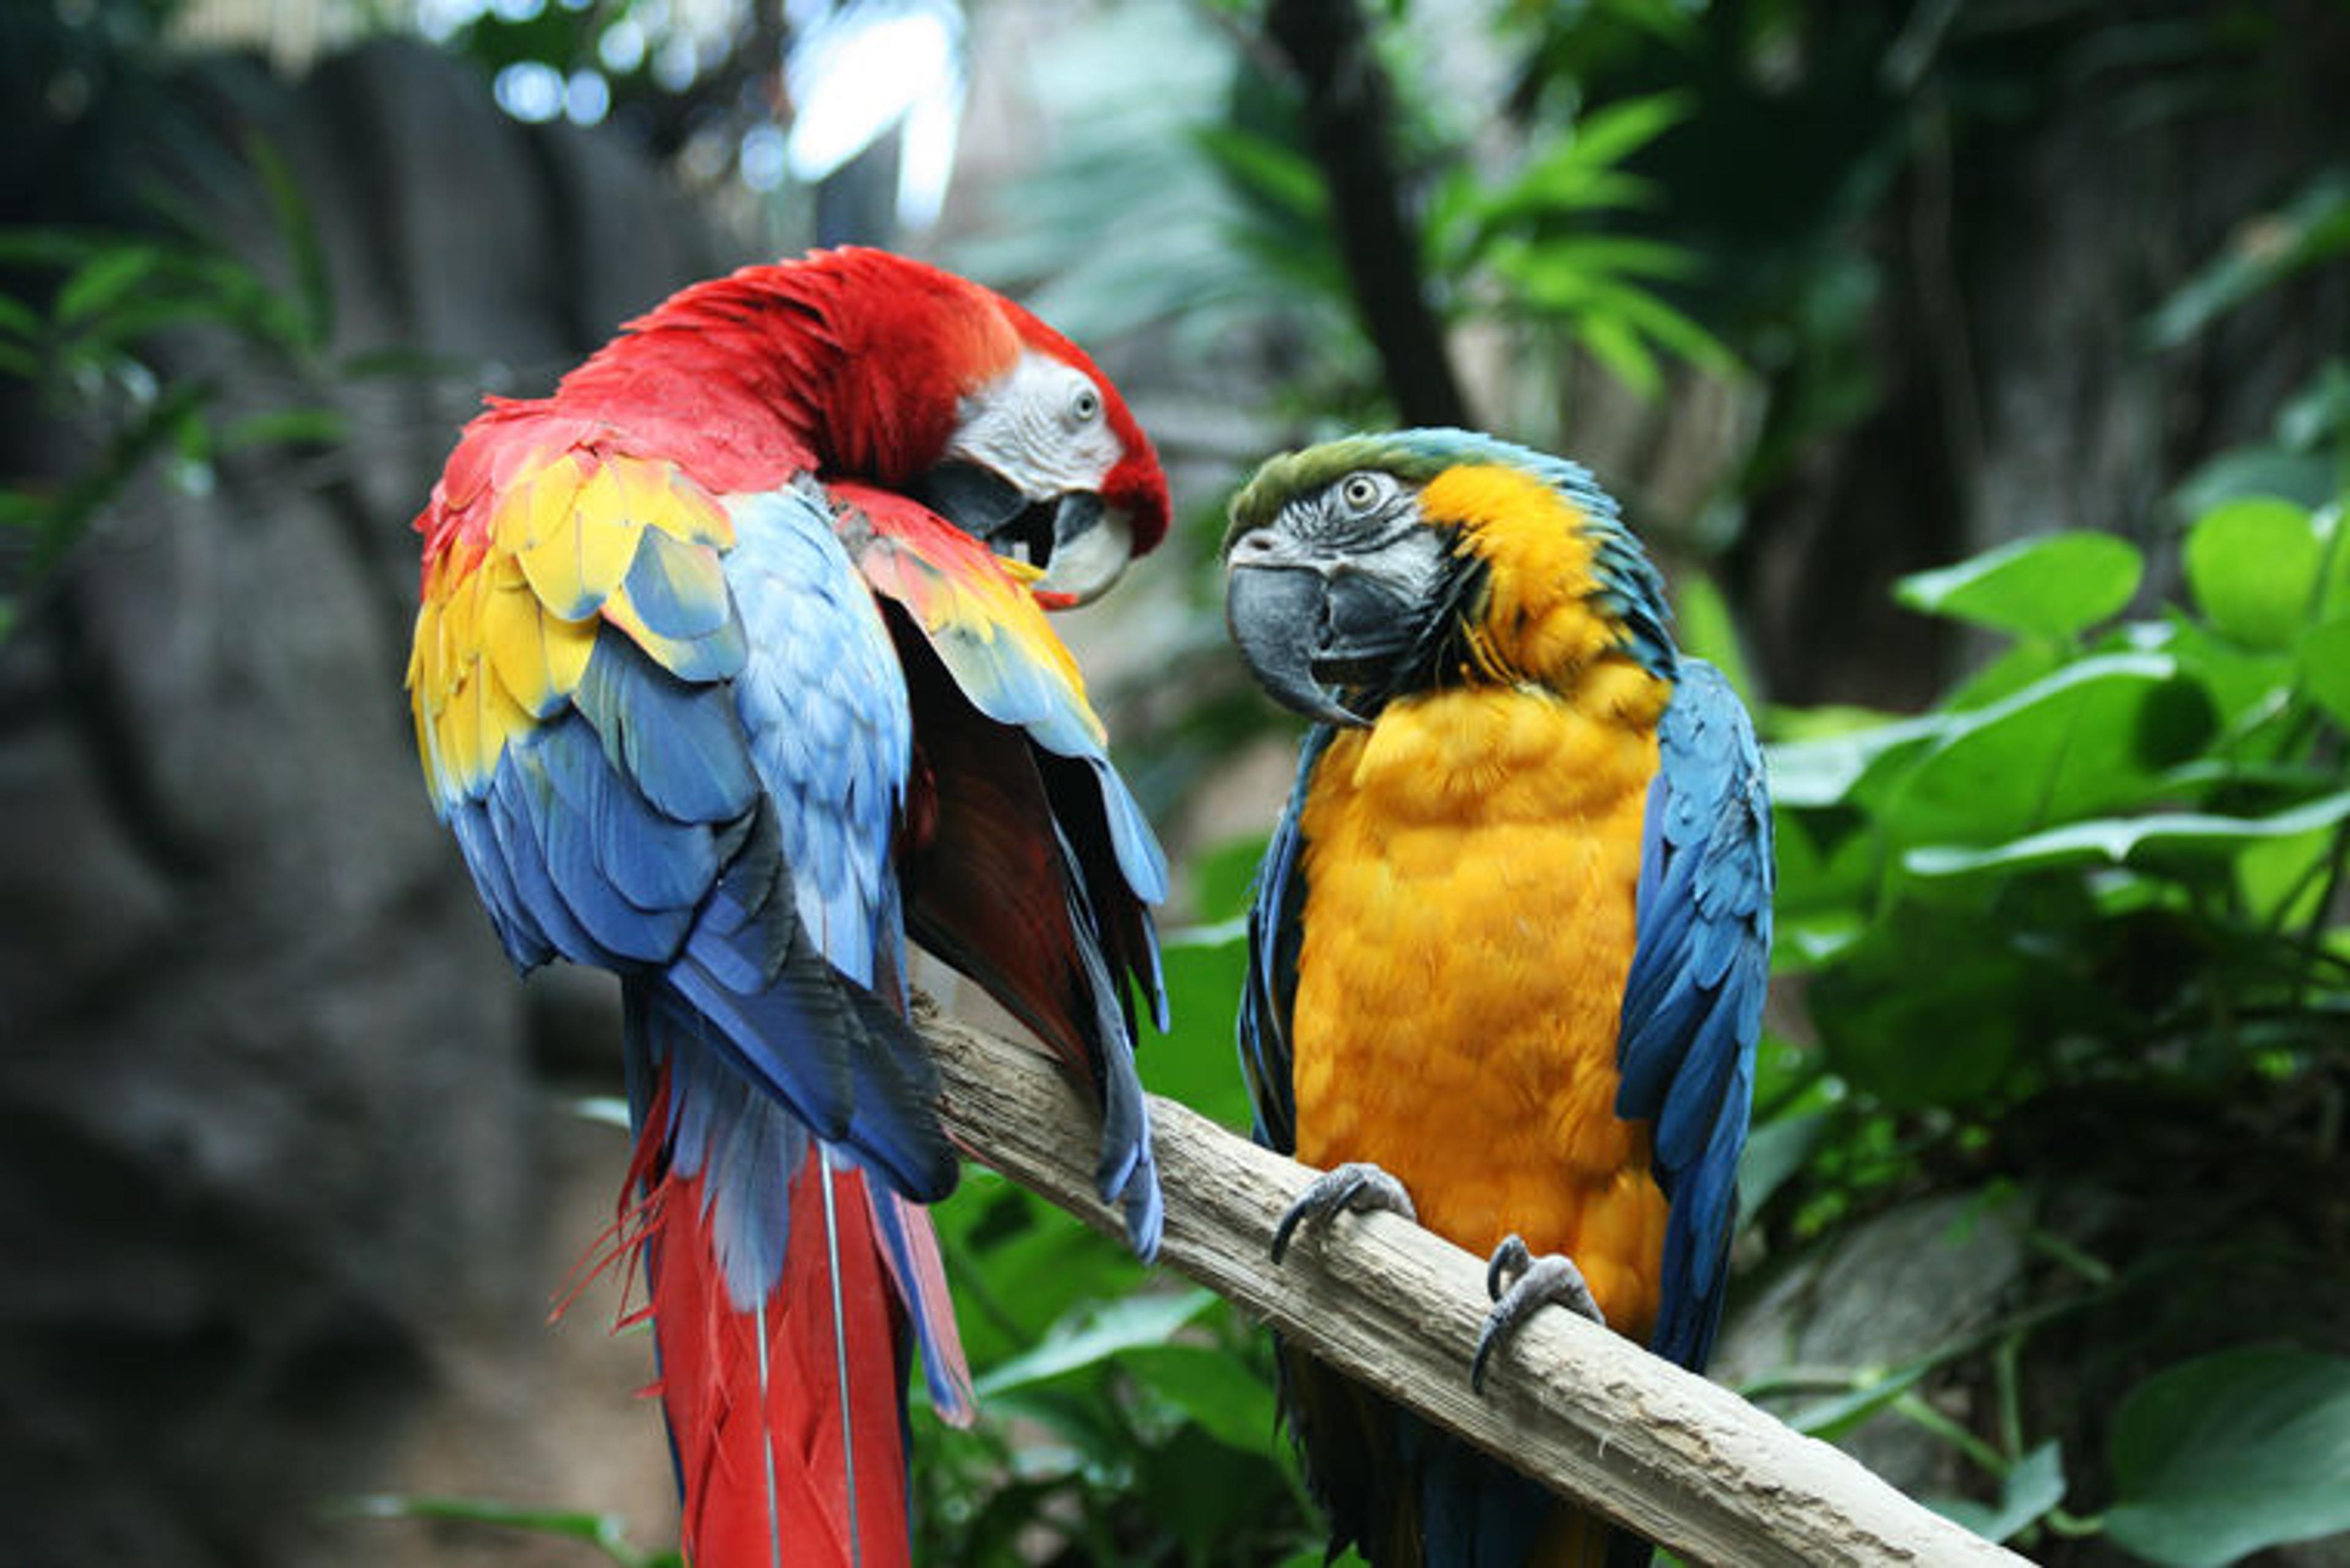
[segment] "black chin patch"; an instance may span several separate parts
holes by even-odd
[[[994,553],[1042,568],[1048,566],[1057,541],[1058,509],[1054,502],[1035,502],[995,472],[972,462],[949,462],[921,474],[910,486],[911,495],[933,512],[989,546]]]

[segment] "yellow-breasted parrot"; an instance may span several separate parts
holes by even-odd
[[[1166,1011],[1149,906],[1164,896],[1164,857],[1116,771],[1075,665],[1039,610],[1098,594],[1168,526],[1164,473],[1127,405],[1084,352],[1020,306],[955,275],[879,251],[844,249],[742,270],[672,296],[534,401],[498,401],[467,427],[421,516],[423,595],[407,676],[424,774],[508,955],[523,971],[558,957],[619,975],[635,1145],[621,1231],[639,1249],[683,1502],[683,1545],[696,1566],[904,1563],[909,1551],[903,1393],[914,1343],[941,1413],[967,1417],[972,1396],[927,1213],[956,1181],[957,1159],[935,1117],[936,1072],[906,1022],[908,934],[983,984],[1043,1039],[1104,1105],[1098,1187],[1147,1256],[1161,1230],[1160,1196],[1133,1053],[1132,982]]]
[[[1273,697],[1317,722],[1257,881],[1239,1035],[1261,1140],[1326,1171],[1284,1220],[1275,1258],[1297,1223],[1343,1207],[1391,1206],[1492,1262],[1493,1308],[1471,1375],[1542,1302],[1564,1301],[1687,1367],[1702,1367],[1719,1320],[1767,970],[1773,872],[1762,766],[1746,712],[1720,672],[1675,650],[1659,577],[1593,478],[1578,465],[1470,431],[1430,430],[1347,438],[1269,460],[1234,500],[1226,544],[1228,626],[1247,663]],[[1455,1568],[1645,1563],[1648,1547],[1284,1345],[1282,1402],[1338,1545],[1357,1542],[1374,1563]]]

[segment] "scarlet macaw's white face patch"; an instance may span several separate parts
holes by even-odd
[[[1086,372],[1045,354],[1028,349],[1010,371],[964,397],[945,460],[976,465],[996,474],[1035,505],[1057,507],[1048,545],[1043,538],[1025,544],[1014,535],[991,540],[991,546],[1045,570],[1034,586],[1037,591],[1089,599],[1111,586],[1134,553],[1132,520],[1120,509],[1101,504],[1098,492],[1124,454],[1123,441],[1109,424],[1102,389]]]

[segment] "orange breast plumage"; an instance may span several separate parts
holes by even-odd
[[[1294,1045],[1298,1157],[1320,1168],[1356,1158],[1378,1163],[1402,1180],[1429,1226],[1481,1255],[1514,1231],[1537,1252],[1559,1251],[1575,1258],[1612,1327],[1644,1340],[1655,1315],[1666,1204],[1650,1175],[1647,1128],[1616,1117],[1617,1017],[1633,949],[1644,804],[1658,759],[1654,731],[1621,722],[1620,696],[1574,701],[1534,688],[1471,688],[1438,691],[1391,704],[1374,730],[1339,734],[1319,763],[1302,815],[1305,889]]]

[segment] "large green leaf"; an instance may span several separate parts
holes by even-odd
[[[1955,717],[1922,755],[1896,750],[1878,756],[1852,787],[1852,796],[1877,812],[1896,845],[1994,843],[2080,816],[2137,804],[2154,791],[2165,770],[2190,755],[2213,728],[2210,705],[2195,683],[2179,680],[2177,663],[2167,656],[2132,653],[2085,658],[1992,705]]]
[[[2022,636],[2063,639],[2119,612],[2136,593],[2144,566],[2137,548],[2114,535],[2087,532],[2064,532],[2017,542],[1946,568],[1906,576],[1895,586],[1896,599],[1911,608]]]
[[[2185,550],[2186,574],[2197,601],[2212,625],[2229,637],[2257,649],[2292,649],[2313,608],[2323,548],[2306,509],[2273,496],[2249,496],[2222,505],[2200,517],[2187,535]]]
[[[1120,1356],[1141,1347],[1160,1345],[1219,1298],[1202,1288],[1134,1295],[1097,1306],[1087,1306],[1051,1329],[1032,1350],[997,1366],[975,1380],[975,1389],[983,1398],[1026,1388]]]
[[[1912,875],[1931,879],[1948,879],[2074,865],[2141,863],[2158,853],[2229,853],[2254,841],[2288,838],[2332,826],[2350,817],[2350,790],[2262,817],[2241,817],[2202,813],[2168,813],[2082,821],[1981,849],[1933,845],[1908,851],[1903,867]]]
[[[1815,914],[1851,914],[1865,903],[1880,873],[1880,851],[1861,814],[1849,808],[1798,809],[1783,807],[1776,813],[1778,882],[1775,909],[1783,922]]]
[[[1218,1441],[1247,1453],[1273,1452],[1275,1430],[1272,1388],[1241,1358],[1223,1346],[1183,1344],[1163,1344],[1129,1348],[1119,1357],[1119,1367],[1176,1407]]]
[[[2009,922],[1971,910],[1944,909],[1910,902],[1873,924],[1812,981],[1806,997],[1830,1066],[1849,1083],[1896,1110],[1968,1105],[2011,1083],[2022,1043],[2054,1037],[2076,1003],[2078,991],[2061,966],[2021,939]]]
[[[2350,728],[2350,615],[2314,627],[2303,640],[2299,652],[2298,681],[2303,691],[2338,723]]]
[[[2159,651],[2176,659],[2181,670],[2199,680],[2214,703],[2222,728],[2258,724],[2274,711],[2293,682],[2293,660],[2288,652],[2252,649],[2215,633],[2203,623],[2174,609],[2160,622],[2132,623],[2126,629],[2128,645],[2141,651]]]
[[[2116,1414],[2109,1449],[2117,1501],[2106,1518],[2111,1539],[2140,1556],[2170,1568],[2220,1568],[2264,1547],[2350,1529],[2350,1359],[2281,1347],[2252,1347],[2227,1351],[2168,1368],[2137,1386]]]
[[[1765,765],[1772,800],[1782,808],[1821,808],[1842,803],[1858,781],[1888,753],[1906,749],[1912,754],[1946,732],[1951,722],[1944,716],[1932,715],[1912,720],[1887,720],[1876,713],[1848,710],[1836,712],[1835,724],[1805,726],[1809,732],[1764,748]],[[1774,714],[1775,727],[1785,730],[1793,714]]]

